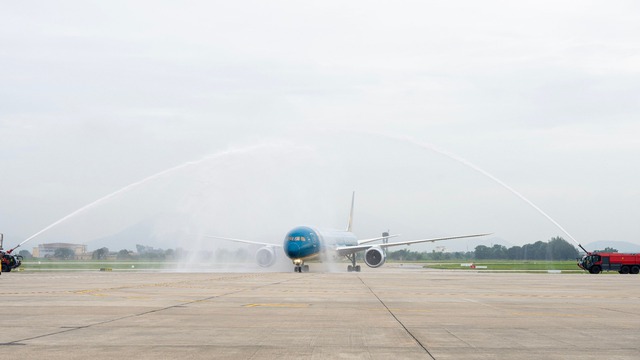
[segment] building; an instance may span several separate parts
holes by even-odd
[[[74,253],[76,259],[80,259],[86,257],[87,251],[87,245],[80,244],[60,243],[49,243],[47,244],[40,244],[36,247],[33,248],[33,256],[38,258],[53,257],[56,250],[60,248],[64,248],[71,249]]]

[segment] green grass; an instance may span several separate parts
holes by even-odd
[[[479,271],[540,271],[559,270],[564,272],[569,271],[582,272],[584,271],[577,266],[575,261],[531,261],[488,260],[479,262],[472,261],[438,262],[428,263],[424,265],[425,268],[442,269],[470,270]],[[462,263],[472,263],[476,265],[476,268],[466,267],[461,266]],[[486,269],[482,268],[478,269],[477,266],[486,266]]]
[[[168,261],[147,261],[143,260],[137,261],[110,261],[88,260],[83,261],[75,260],[28,260],[22,262],[22,265],[16,270],[23,271],[44,271],[67,270],[71,271],[92,270],[108,269],[117,270],[161,270],[167,268],[174,268],[177,263]]]

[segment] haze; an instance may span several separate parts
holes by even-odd
[[[190,239],[177,234],[198,233],[279,242],[290,227],[300,224],[344,228],[352,190],[356,191],[355,233],[369,238],[389,229],[410,238],[488,232],[510,244],[519,245],[566,234],[503,187],[465,165],[401,139],[436,145],[471,162],[525,195],[584,244],[605,239],[640,244],[640,169],[637,165],[640,154],[640,7],[633,1],[539,1],[531,3],[457,1],[444,3],[367,1],[309,3],[289,1],[179,1],[25,1],[0,4],[0,229],[9,247],[85,205],[157,173],[225,151],[233,153],[189,165],[118,194],[38,236],[26,249],[42,242],[69,241],[101,246],[99,239],[147,222],[153,223],[154,245],[166,247],[184,246]],[[473,249],[471,241],[456,245]]]

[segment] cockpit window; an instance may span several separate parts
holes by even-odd
[[[288,239],[290,241],[301,241],[303,242],[308,240],[304,237],[306,236],[289,236]]]

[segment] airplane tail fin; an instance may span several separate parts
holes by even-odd
[[[348,223],[347,230],[345,231],[350,232],[352,231],[353,215],[354,209],[355,191],[353,191],[352,196],[351,208]]]

